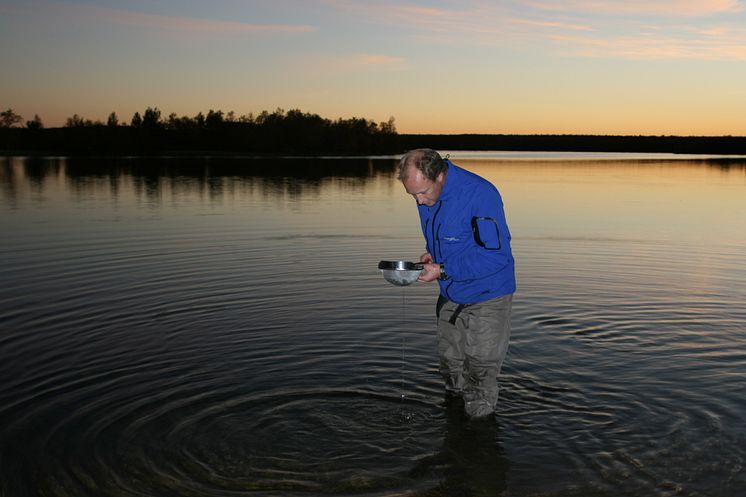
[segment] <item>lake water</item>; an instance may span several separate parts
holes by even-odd
[[[519,288],[514,299],[513,335],[503,371],[497,417],[490,422],[470,423],[444,402],[434,343],[435,285],[392,286],[381,277],[376,264],[383,259],[417,259],[423,249],[414,202],[395,179],[395,158],[343,159],[166,158],[130,159],[0,158],[0,496],[276,496],[280,495],[563,496],[739,496],[746,488],[746,159],[657,156],[450,152],[453,161],[493,181],[502,192],[513,237]]]

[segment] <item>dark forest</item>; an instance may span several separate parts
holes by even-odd
[[[158,108],[149,107],[141,114],[135,113],[129,123],[121,123],[115,113],[111,113],[106,122],[88,120],[76,115],[69,118],[63,127],[45,128],[39,116],[22,124],[24,120],[10,109],[2,113],[0,128],[0,153],[7,155],[114,155],[206,154],[293,155],[394,155],[416,147],[429,147],[443,150],[546,151],[667,153],[746,155],[746,137],[726,136],[635,136],[589,135],[431,134],[400,134],[396,130],[394,117],[382,123],[358,117],[332,120],[298,110],[263,112],[255,116],[251,114],[238,117],[232,112],[212,111],[188,117],[171,114],[164,118]]]

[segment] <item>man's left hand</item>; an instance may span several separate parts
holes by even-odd
[[[434,263],[427,263],[423,265],[423,270],[419,277],[417,281],[422,282],[429,282],[437,280],[440,276],[440,264]]]

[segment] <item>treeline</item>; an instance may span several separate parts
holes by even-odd
[[[385,155],[398,154],[413,148],[428,147],[443,150],[460,150],[669,153],[729,155],[746,155],[746,136],[632,136],[602,135],[404,134],[397,133],[394,117],[380,123],[363,118],[356,118],[331,120],[295,109],[286,112],[282,109],[240,116],[213,110],[190,117],[170,114],[164,118],[158,108],[149,107],[141,115],[138,111],[124,124],[113,111],[105,121],[93,121],[74,114],[59,128],[45,128],[39,115],[26,122],[10,109],[0,113],[0,154],[120,155],[203,154],[316,155]]]
[[[213,110],[190,117],[172,113],[164,118],[159,108],[149,107],[141,114],[137,111],[128,123],[122,123],[113,111],[105,122],[86,119],[76,114],[68,118],[64,126],[59,128],[45,128],[38,115],[24,127],[20,125],[24,120],[10,109],[2,113],[0,124],[0,146],[6,152],[33,152],[89,155],[94,154],[152,154],[176,152],[187,152],[281,154],[370,154],[391,148],[391,138],[397,135],[393,116],[388,121],[379,123],[363,118],[356,118],[331,120],[295,109],[286,112],[282,109],[238,116],[233,113]]]

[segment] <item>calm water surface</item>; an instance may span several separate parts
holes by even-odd
[[[519,286],[514,302],[513,337],[503,373],[498,416],[491,422],[470,423],[444,403],[434,344],[435,285],[396,287],[385,282],[375,267],[380,259],[416,259],[423,249],[414,203],[395,179],[394,159],[23,159],[0,159],[0,496],[275,496],[279,495],[746,496],[746,160],[612,155],[450,153],[455,162],[492,180],[502,191],[512,231]]]

